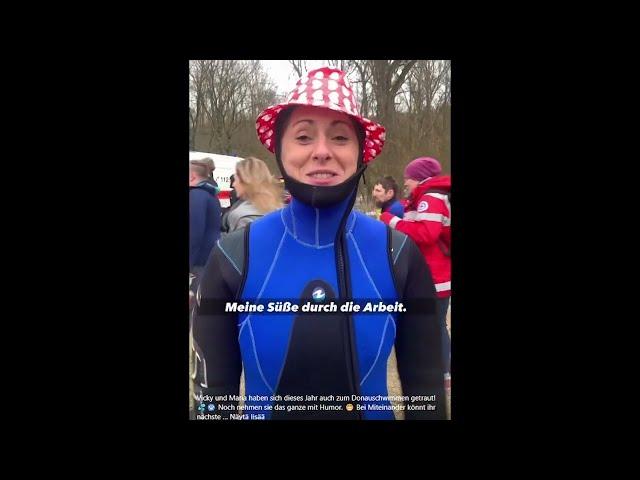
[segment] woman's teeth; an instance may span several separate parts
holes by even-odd
[[[311,174],[312,178],[325,179],[334,176],[334,174],[330,173],[313,173],[315,174]]]

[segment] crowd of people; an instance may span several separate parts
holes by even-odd
[[[223,213],[217,195],[220,189],[211,176],[216,166],[208,159],[190,162],[190,327],[193,356],[193,386],[196,398],[216,399],[217,412],[225,418],[296,419],[392,420],[396,417],[387,390],[388,360],[394,348],[403,397],[415,399],[405,411],[405,419],[446,419],[445,386],[450,380],[450,336],[445,323],[451,295],[451,176],[443,174],[439,160],[424,156],[410,161],[404,171],[405,196],[391,175],[376,180],[371,193],[381,214],[376,219],[353,209],[360,177],[384,148],[385,127],[359,114],[353,92],[344,71],[324,66],[309,72],[299,80],[286,102],[266,108],[256,119],[257,135],[264,146],[275,155],[282,181],[273,175],[262,160],[250,156],[238,162],[232,180],[231,206]],[[283,312],[277,313],[228,311],[227,301],[256,303],[287,300],[316,303],[359,301],[402,302],[406,312]],[[237,398],[243,373],[245,398],[240,415]],[[346,408],[344,398],[357,398],[358,408]],[[295,409],[285,398],[299,399]],[[284,202],[282,182],[289,197]]]

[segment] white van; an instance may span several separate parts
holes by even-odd
[[[235,173],[235,167],[238,161],[242,160],[243,158],[216,154],[211,153],[190,151],[189,154],[189,161],[194,160],[200,160],[206,158],[210,158],[214,161],[215,167],[213,174],[215,180],[220,188],[220,192],[218,195],[222,208],[226,208],[230,206],[230,195],[231,191],[230,184],[230,176]]]

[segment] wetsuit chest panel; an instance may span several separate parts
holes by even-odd
[[[312,248],[298,242],[287,233],[279,217],[272,214],[254,223],[250,231],[250,252],[248,262],[248,273],[241,299],[250,301],[258,299],[264,302],[290,300],[297,303],[308,285],[313,282],[323,281],[329,291],[338,292],[334,250],[332,246],[324,248]],[[272,394],[276,392],[292,340],[299,351],[314,350],[303,345],[313,346],[319,339],[317,332],[307,329],[302,330],[303,336],[295,336],[293,327],[296,313],[281,314],[239,315],[241,328],[239,337],[245,372],[247,394]],[[335,341],[324,342],[332,346]],[[331,335],[330,329],[324,334]],[[322,332],[324,328],[316,328]]]
[[[346,394],[361,393],[386,395],[386,364],[395,336],[395,322],[390,314],[354,315],[355,345],[357,360],[357,372],[351,372],[349,338],[345,315],[323,315],[271,314],[239,314],[240,332],[239,336],[244,368],[247,395],[326,394]],[[335,249],[333,245],[316,246],[297,241],[275,213],[253,223],[250,232],[250,251],[247,266],[247,276],[240,300],[274,301],[308,299],[314,287],[323,286],[328,300],[338,297]],[[352,291],[355,298],[393,302],[396,297],[388,261],[385,225],[358,215],[359,224],[346,234]],[[389,411],[373,414],[381,419],[389,416]],[[270,401],[246,403],[273,404]]]

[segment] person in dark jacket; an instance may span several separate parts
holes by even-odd
[[[398,185],[392,176],[385,176],[375,182],[372,194],[377,208],[380,208],[382,213],[389,212],[398,217],[402,218],[404,214],[404,208],[398,199]]]
[[[189,270],[197,278],[200,272],[205,265],[211,251],[220,235],[221,213],[221,208],[217,193],[219,189],[210,179],[210,167],[200,161],[191,161],[190,165],[189,188],[189,216],[190,220],[189,243]],[[197,280],[194,286],[194,292],[197,285]]]
[[[213,173],[215,170],[215,163],[213,159],[209,157],[204,158],[196,160],[192,160],[190,163],[193,165],[198,165],[204,167],[204,170],[200,170],[206,173],[206,178],[207,182],[215,187],[215,192],[216,196],[220,191],[220,187],[214,177]]]

